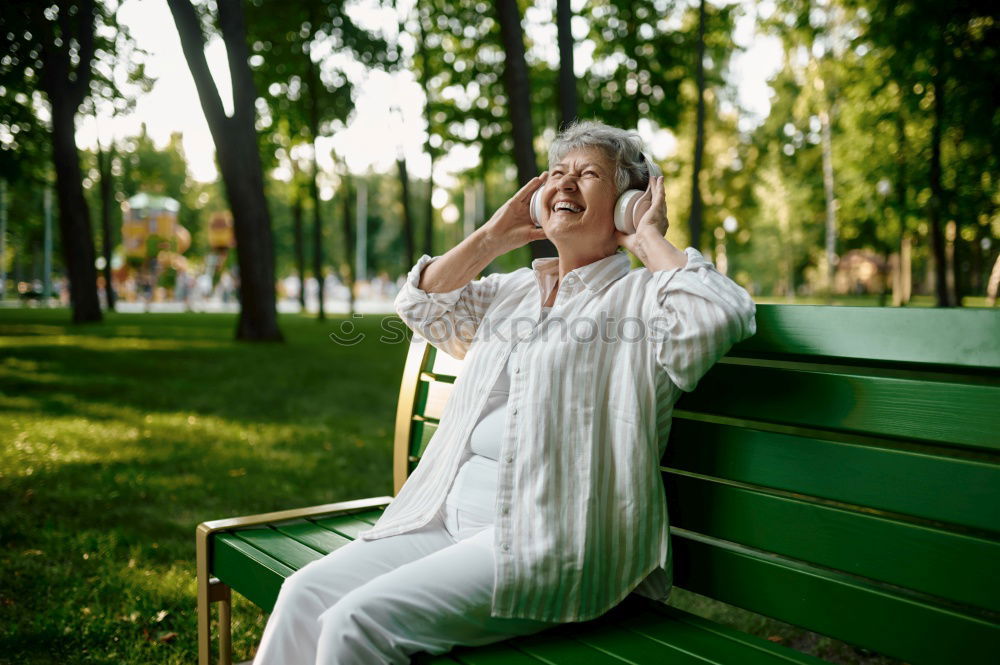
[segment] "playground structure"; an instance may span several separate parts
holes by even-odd
[[[134,279],[135,289],[125,289],[126,299],[141,297],[148,301],[172,297],[178,275],[188,270],[187,260],[183,255],[191,245],[191,236],[188,230],[178,222],[180,203],[173,198],[141,192],[128,199],[123,205],[122,242],[126,260],[120,281],[128,282]]]

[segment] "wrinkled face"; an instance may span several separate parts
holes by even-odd
[[[573,240],[585,240],[589,237],[597,242],[604,242],[613,235],[614,227],[613,214],[616,201],[616,190],[614,182],[615,165],[613,160],[603,150],[596,148],[579,148],[569,152],[558,162],[550,166],[548,179],[542,194],[542,208],[541,223],[548,237],[554,240],[573,236]]]

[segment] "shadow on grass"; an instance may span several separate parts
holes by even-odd
[[[391,493],[392,436],[399,383],[407,344],[381,344],[380,316],[353,320],[366,339],[353,347],[338,346],[327,335],[340,327],[337,317],[323,323],[302,317],[282,317],[285,344],[251,344],[232,341],[236,317],[213,315],[112,315],[100,325],[70,326],[66,311],[1,310],[0,319],[0,498],[0,662],[187,663],[194,658],[196,637],[194,598],[194,526],[210,519]],[[245,653],[259,637],[260,613],[242,605],[237,618],[237,653]]]

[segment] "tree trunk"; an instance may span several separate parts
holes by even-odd
[[[689,221],[690,245],[699,250],[703,225],[703,202],[700,186],[700,176],[703,164],[705,136],[705,90],[706,86],[704,68],[705,38],[705,27],[706,17],[705,0],[700,0],[699,7],[698,40],[696,52],[696,77],[697,93],[696,130],[692,175],[691,206]]]
[[[313,206],[313,270],[318,287],[317,291],[318,303],[318,320],[325,320],[325,305],[324,301],[325,291],[325,277],[323,273],[323,253],[322,230],[320,203],[318,188],[318,168],[316,152],[316,144],[314,139],[312,148],[313,150],[310,180],[310,189]]]
[[[103,271],[105,282],[105,295],[108,310],[114,311],[115,305],[115,296],[112,281],[112,269],[111,265],[112,251],[111,210],[113,203],[113,186],[112,163],[114,152],[114,145],[113,141],[107,153],[103,149],[98,140],[97,149],[97,158],[100,177],[101,217],[103,254],[105,261]]]
[[[352,263],[352,254],[351,250],[354,245],[354,235],[352,231],[351,208],[351,200],[350,176],[345,167],[345,174],[342,181],[343,213],[343,234],[345,241],[344,250],[347,273],[345,282],[349,292],[349,314],[353,316],[355,307],[354,286],[354,271]]]
[[[514,154],[520,188],[538,174],[538,165],[533,143],[534,139],[530,100],[531,87],[526,60],[520,12],[516,0],[498,0],[495,5],[500,25],[505,57],[503,79],[513,131]],[[557,256],[557,250],[550,240],[544,239],[529,243],[532,258]]]
[[[311,58],[311,53],[307,52],[306,57],[307,64],[308,104],[308,119],[310,135],[312,140],[312,153],[310,187],[310,194],[313,204],[313,250],[314,272],[318,285],[318,311],[317,318],[320,322],[325,319],[325,278],[323,271],[322,221],[318,182],[319,172],[318,168],[317,141],[319,130],[319,112],[317,96],[315,92],[320,88],[315,64]]]
[[[419,36],[418,49],[421,60],[421,70],[420,75],[421,85],[425,95],[425,114],[428,128],[425,149],[430,160],[425,221],[423,239],[423,252],[434,257],[433,243],[434,211],[432,200],[434,191],[433,176],[435,156],[435,150],[431,143],[432,131],[430,71],[429,59],[426,44],[426,37],[422,16],[419,11],[418,4],[418,16]]]
[[[59,207],[59,223],[63,260],[69,281],[70,295],[74,323],[99,322],[102,318],[97,290],[97,276],[95,264],[95,254],[89,210],[82,191],[82,176],[79,164],[79,156],[75,140],[75,121],[76,105],[68,104],[61,94],[50,95],[52,107],[52,128],[53,158],[55,163],[57,196]]]
[[[259,341],[282,341],[282,336],[277,324],[273,241],[270,216],[264,191],[262,169],[254,123],[256,95],[249,66],[243,10],[239,0],[218,0],[219,23],[226,48],[233,93],[234,116],[227,117],[206,60],[200,21],[189,0],[167,0],[176,24],[185,56],[197,88],[201,104],[216,146],[221,173],[233,215],[238,261],[241,309],[236,332],[236,339]]]
[[[73,323],[97,322],[102,320],[97,288],[97,280],[90,214],[83,194],[79,155],[75,140],[75,114],[89,91],[94,50],[95,8],[93,0],[80,2],[74,35],[67,20],[62,26],[61,45],[57,46],[49,20],[39,20],[42,67],[40,78],[51,107],[52,139],[52,155],[55,169],[62,251],[69,284]],[[72,37],[78,41],[77,64],[73,67],[66,49]]]
[[[7,245],[6,241],[7,233],[7,179],[0,177],[0,300],[2,300],[7,296],[6,289],[7,274],[6,267],[6,249]]]
[[[931,140],[931,156],[929,170],[931,195],[928,208],[928,216],[930,223],[931,238],[937,307],[950,307],[956,305],[951,299],[947,283],[947,265],[942,224],[943,190],[941,179],[941,146],[944,117],[944,83],[940,65],[943,58],[939,57],[932,79],[934,91],[933,120]]]
[[[572,18],[572,12],[570,0],[557,0],[557,22],[559,57],[559,84],[558,88],[561,119],[561,127],[565,127],[578,117],[576,79],[574,69],[573,39],[571,26]]]
[[[910,280],[910,274],[903,271],[910,271],[909,252],[907,230],[908,209],[907,184],[907,141],[905,131],[904,100],[904,93],[901,85],[899,107],[896,117],[897,147],[896,153],[897,159],[897,177],[896,190],[897,204],[900,228],[899,233],[899,256],[898,269],[900,274],[897,283],[900,288],[899,294],[894,296],[894,303],[901,306],[909,304],[909,294],[906,286]]]
[[[834,173],[832,161],[832,152],[831,111],[823,110],[820,114],[821,128],[822,160],[824,191],[826,211],[826,252],[827,266],[828,300],[832,301],[834,281],[837,260],[836,251],[836,239],[837,231],[834,189]]]
[[[302,313],[306,312],[305,287],[305,255],[303,221],[303,199],[301,186],[296,178],[294,182],[294,198],[292,212],[293,222],[294,247],[296,268],[300,282],[298,294],[299,301]]]
[[[405,158],[401,156],[397,160],[397,165],[401,189],[401,198],[403,218],[404,252],[405,250],[404,263],[405,266],[410,267],[416,264],[414,238],[413,217],[411,207],[409,191],[409,182]]]

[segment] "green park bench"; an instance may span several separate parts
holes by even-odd
[[[677,403],[669,442],[660,466],[671,523],[675,583],[678,587],[916,665],[1000,663],[1000,313],[989,310],[890,309],[760,305],[757,312],[758,334],[736,347]],[[477,648],[458,647],[443,656],[416,655],[413,662],[519,665],[605,663],[776,665],[826,662],[633,593],[612,611],[593,621],[568,623],[537,634]],[[383,496],[297,510],[207,522],[197,528],[199,658],[202,665],[210,663],[211,604],[218,601],[221,661],[230,662],[230,590],[235,590],[265,610],[271,610],[283,579],[301,566],[345,544],[373,524],[393,497]],[[396,493],[413,469],[434,432],[461,363],[415,337],[404,368],[396,422],[394,481]]]

